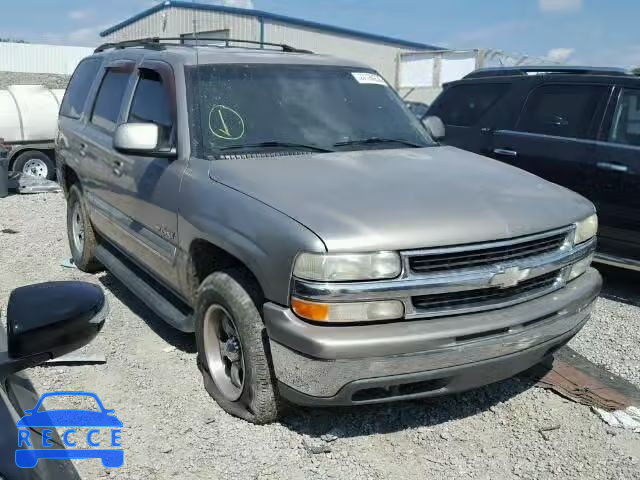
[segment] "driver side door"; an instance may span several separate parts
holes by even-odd
[[[175,149],[178,155],[170,157],[152,154],[139,155],[114,151],[114,163],[117,167],[112,172],[114,182],[120,191],[113,212],[116,222],[125,233],[121,240],[127,243],[122,246],[140,266],[153,273],[168,287],[177,290],[177,272],[175,264],[178,241],[178,198],[181,177],[186,167],[187,158],[180,158],[177,142],[177,118],[175,78],[172,67],[163,61],[155,60],[144,60],[136,67],[130,99],[125,105],[122,123],[153,123],[159,127],[160,136],[157,149],[163,151]]]

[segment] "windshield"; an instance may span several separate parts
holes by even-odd
[[[398,96],[377,73],[368,70],[331,66],[260,64],[216,64],[186,68],[189,96],[189,107],[194,153],[202,157],[248,152],[289,150],[328,151],[382,148],[413,148],[434,145],[422,126],[408,111]]]

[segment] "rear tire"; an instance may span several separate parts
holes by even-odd
[[[67,203],[67,230],[70,249],[73,261],[76,267],[85,272],[92,273],[100,271],[104,268],[95,257],[95,253],[97,246],[96,235],[91,224],[81,190],[76,183],[70,187]]]
[[[207,392],[226,412],[255,424],[266,424],[276,421],[282,410],[282,404],[278,396],[271,365],[268,339],[261,315],[261,294],[254,280],[241,269],[231,269],[212,273],[202,283],[198,289],[196,303],[196,339],[198,351],[198,366],[201,371]],[[220,328],[214,336],[217,326],[226,323],[227,328]],[[227,346],[231,344],[231,355]]]
[[[32,175],[50,180],[54,180],[56,177],[56,170],[54,161],[49,156],[43,152],[35,150],[29,150],[18,155],[13,163],[12,170],[14,171]]]

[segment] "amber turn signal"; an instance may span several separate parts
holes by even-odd
[[[304,319],[318,322],[339,323],[367,322],[402,319],[404,315],[404,307],[403,302],[396,300],[359,302],[351,303],[344,302],[334,303],[322,303],[306,301],[292,296],[291,301],[291,308],[295,314]]]
[[[291,298],[291,308],[297,315],[303,318],[314,321],[327,321],[329,316],[329,305],[321,303],[313,303],[304,301],[297,298]]]

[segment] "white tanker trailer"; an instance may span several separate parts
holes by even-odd
[[[4,90],[0,90],[0,143],[9,150],[9,169],[51,179],[55,178],[55,165],[54,142],[57,130],[58,110],[64,94],[64,89],[49,89],[41,85],[13,85]]]

